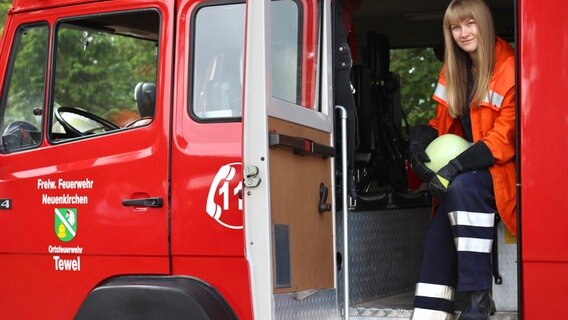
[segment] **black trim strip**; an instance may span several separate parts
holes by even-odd
[[[269,132],[269,147],[272,148],[280,147],[280,146],[292,148],[294,154],[301,155],[314,155],[321,156],[324,158],[335,157],[335,148],[330,146],[318,143],[306,138],[300,137],[294,137],[274,132]]]

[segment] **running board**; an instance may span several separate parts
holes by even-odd
[[[403,294],[371,301],[351,306],[349,319],[354,320],[395,320],[410,319],[412,311],[412,293],[408,294]],[[518,320],[518,316],[516,312],[511,312],[499,311],[489,319],[494,320]],[[459,314],[459,312],[456,312],[456,319]]]

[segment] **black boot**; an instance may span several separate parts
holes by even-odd
[[[459,320],[490,320],[490,315],[494,315],[496,311],[494,302],[492,298],[491,292],[488,290],[484,290],[482,291],[474,291],[470,292],[467,305],[460,315]]]

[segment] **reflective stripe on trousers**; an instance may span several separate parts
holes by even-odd
[[[491,176],[487,170],[481,170],[472,172],[465,172],[457,176],[451,183],[445,200],[438,207],[425,236],[422,257],[422,261],[414,303],[415,307],[413,319],[428,320],[445,319],[443,313],[451,317],[454,311],[453,300],[453,295],[441,294],[442,290],[449,292],[455,288],[459,291],[473,291],[490,289],[492,285],[491,251],[494,232],[494,219],[496,211]],[[431,288],[426,291],[422,288]],[[438,288],[437,294],[434,288]]]

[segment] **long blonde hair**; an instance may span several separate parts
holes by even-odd
[[[451,29],[451,24],[457,24],[471,18],[476,22],[478,44],[477,49],[472,57],[473,87],[471,94],[471,104],[477,106],[487,95],[495,61],[495,47],[496,39],[492,15],[484,0],[453,0],[449,5],[445,13],[443,21],[443,28],[445,43],[445,59],[446,69],[445,73],[448,108],[451,117],[455,118],[464,114],[467,109],[467,81],[468,63],[470,55],[459,47],[453,39]]]

